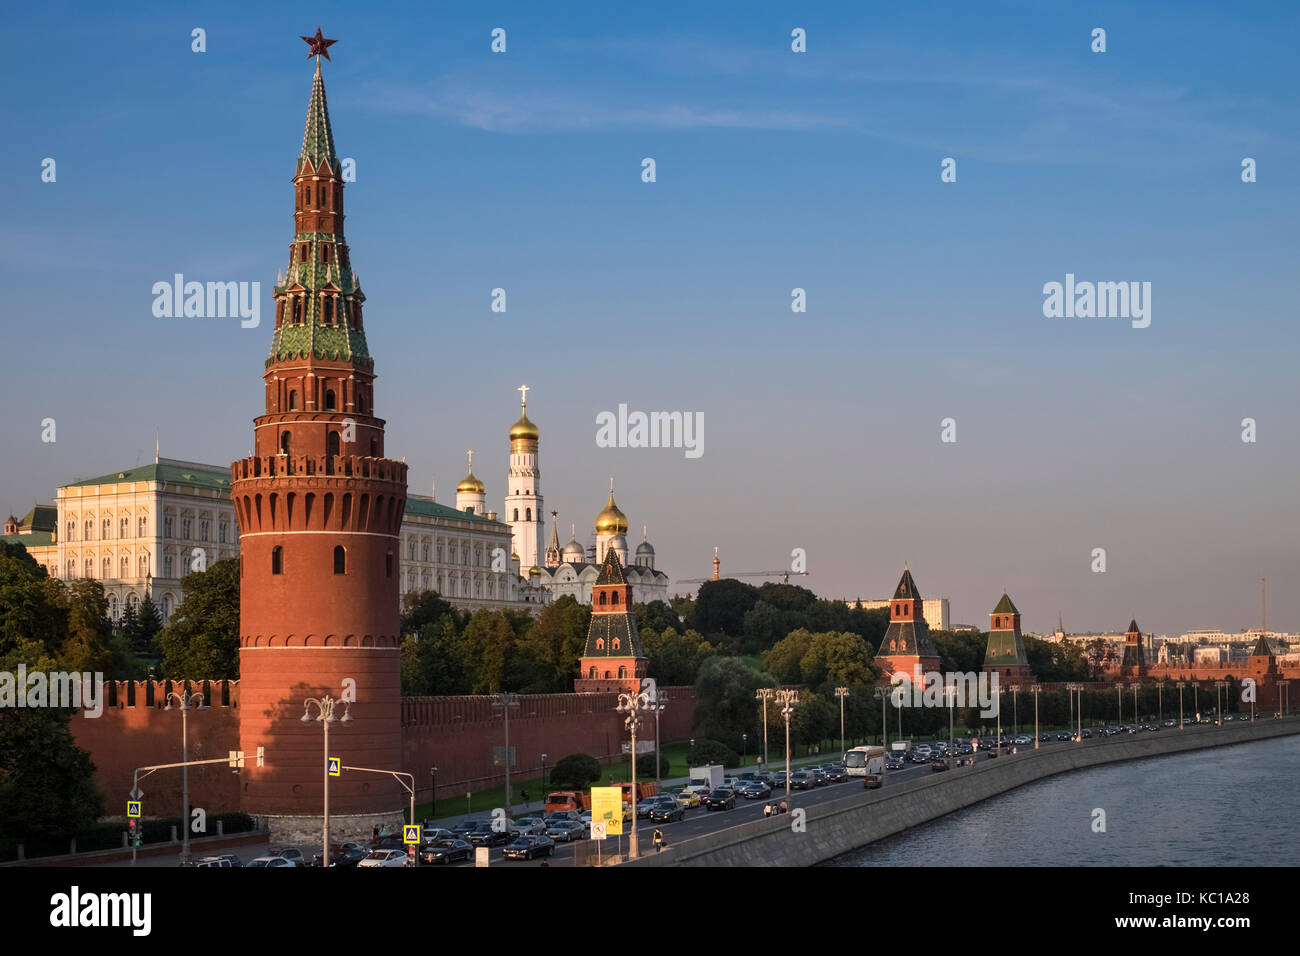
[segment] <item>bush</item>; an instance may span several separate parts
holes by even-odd
[[[710,764],[720,764],[725,768],[733,768],[739,766],[740,760],[736,752],[718,741],[706,739],[696,740],[694,746],[689,749],[687,755],[688,766],[692,767]]]
[[[593,757],[587,754],[571,754],[558,761],[550,773],[551,787],[556,790],[584,790],[601,778],[601,768],[599,762]]]
[[[655,753],[647,753],[638,757],[636,763],[636,770],[639,778],[647,779],[657,776],[655,770]],[[667,756],[660,754],[659,776],[664,777],[669,776],[670,763]]]

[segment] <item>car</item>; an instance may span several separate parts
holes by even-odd
[[[395,849],[373,850],[367,857],[358,863],[358,868],[380,867],[387,868],[405,867],[407,863],[407,853]]]
[[[512,833],[523,836],[536,835],[545,835],[546,823],[541,818],[534,816],[528,816],[514,820],[511,826]]]
[[[559,820],[548,827],[545,836],[556,842],[569,842],[586,838],[587,827],[580,822],[569,820]]]
[[[229,866],[234,867],[243,867],[242,861],[238,855],[233,853],[225,853],[223,854],[218,854],[212,857],[205,858],[210,859],[223,860],[228,862]]]
[[[882,776],[879,774],[866,774],[863,779],[864,789],[879,789],[882,785]]]
[[[1050,742],[1052,738],[1049,733],[1041,733],[1038,738],[1039,742]]]
[[[700,800],[703,804],[708,793],[714,788],[704,785],[692,785],[685,788],[685,791],[693,792]]]
[[[1164,721],[1164,727],[1172,727],[1177,726],[1177,721],[1173,719],[1168,720]]]
[[[511,841],[508,830],[498,829],[492,821],[478,821],[465,838],[474,846],[489,846],[504,845]]]
[[[248,864],[249,868],[259,867],[273,868],[280,867],[294,867],[293,863],[285,858],[276,856],[262,856],[251,860]]]
[[[950,770],[949,761],[945,758],[936,758],[930,762],[931,772],[940,772]]]
[[[972,745],[968,743],[962,743],[957,748],[957,754],[960,756],[968,756],[974,753],[974,749]]]
[[[826,786],[829,782],[824,772],[816,767],[806,772],[812,775],[814,787]]]
[[[1014,745],[1021,746],[1029,745],[1033,743],[1033,739],[1026,735],[1021,735],[1016,737],[1013,739]]]
[[[887,755],[885,763],[887,769],[892,770],[903,769],[905,766],[903,756],[896,752]]]
[[[1073,735],[1069,730],[1057,733],[1057,741],[1068,741],[1072,739]]]
[[[701,800],[696,792],[680,789],[672,792],[674,799],[685,808],[689,809],[697,807],[701,805]]]
[[[791,773],[790,780],[790,787],[794,790],[808,790],[815,788],[815,781],[811,774],[805,771],[799,771]]]
[[[456,835],[449,829],[433,826],[431,827],[422,827],[421,832],[421,844],[429,844],[443,839],[454,838]]]
[[[472,832],[479,821],[471,819],[466,819],[450,828],[454,836],[464,839],[468,838],[468,833]]]
[[[686,807],[674,800],[653,804],[650,813],[650,820],[654,823],[662,823],[685,820]]]
[[[1222,718],[1224,722],[1231,721],[1235,718],[1230,714],[1225,714]]]
[[[339,867],[354,867],[370,853],[369,849],[357,843],[343,843],[341,844],[332,844],[330,848],[330,866]],[[313,866],[322,866],[323,860],[323,854],[319,852],[313,856]]]
[[[1149,732],[1158,732],[1161,728],[1156,724],[1149,724],[1144,728]]]
[[[779,790],[785,790],[787,786],[787,775],[785,771],[780,771],[773,774],[773,778],[770,785],[774,791]]]
[[[554,855],[556,844],[554,840],[545,835],[521,835],[514,841],[506,846],[503,852],[503,858],[529,860],[539,856],[549,857]]]
[[[198,868],[230,868],[235,865],[228,859],[224,857],[213,856],[201,858],[185,865]]]
[[[741,784],[737,778],[728,776],[723,778],[721,785],[722,788],[734,790],[738,790],[742,784]]]
[[[848,778],[847,768],[842,765],[831,765],[825,772],[829,782],[834,783],[846,782]]]
[[[460,838],[447,837],[425,845],[417,853],[420,865],[442,864],[444,865],[460,861],[467,861],[473,858],[475,850],[472,844]]]
[[[739,792],[744,799],[764,799],[770,797],[772,793],[771,787],[764,783],[760,782],[752,782],[743,787]]]
[[[296,847],[285,847],[278,849],[269,849],[266,855],[285,859],[289,861],[292,865],[300,867],[306,865],[306,859],[300,849]]]
[[[718,809],[734,809],[736,800],[735,791],[729,788],[717,788],[709,793],[706,803],[706,807],[710,811]]]

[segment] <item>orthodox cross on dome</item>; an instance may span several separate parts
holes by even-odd
[[[331,59],[327,48],[338,41],[331,39],[327,39],[323,35],[319,25],[315,36],[300,36],[300,38],[309,44],[309,57],[313,56],[317,57],[317,71],[320,71],[320,56],[324,56],[327,61]]]
[[[531,389],[526,385],[522,385],[517,388],[521,393],[521,406],[526,407],[526,392]]]
[[[612,476],[610,479],[610,492],[612,496],[614,489],[614,479]]]
[[[468,450],[467,453],[469,470],[472,474],[472,450]]]

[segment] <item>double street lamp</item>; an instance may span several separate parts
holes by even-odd
[[[631,735],[632,765],[631,782],[632,814],[632,827],[629,840],[629,853],[631,859],[636,859],[638,855],[637,815],[636,810],[637,795],[636,784],[636,733],[640,723],[642,711],[648,711],[653,705],[648,694],[643,692],[637,693],[623,692],[618,695],[618,704],[615,711],[626,715],[625,724]]]
[[[189,842],[191,822],[188,792],[187,716],[190,709],[199,710],[205,709],[203,693],[180,693],[172,692],[167,695],[164,710],[171,710],[173,697],[177,702],[182,714],[183,808],[182,816],[183,838],[181,861],[184,865],[190,861]]]
[[[329,766],[329,725],[334,722],[347,723],[351,722],[349,702],[332,698],[327,695],[319,699],[309,698],[304,701],[304,713],[300,719],[304,723],[310,723],[314,720],[322,724],[324,735],[323,779],[324,785],[322,838],[323,842],[323,865],[328,866],[330,861],[329,844],[329,783],[330,779]],[[319,715],[313,718],[310,713],[312,705],[316,706]],[[334,716],[341,703],[341,716]]]
[[[845,700],[849,694],[849,687],[835,687],[834,694],[840,699],[841,747],[841,753],[843,754],[845,750]]]
[[[1215,680],[1216,694],[1217,723],[1221,727],[1223,720],[1223,711],[1226,704],[1226,700],[1221,701],[1221,696],[1225,698],[1228,696],[1220,693],[1225,689],[1230,687],[1229,682],[1224,680]]]
[[[786,765],[785,778],[785,786],[787,801],[790,797],[790,720],[798,701],[798,689],[778,689],[775,696],[782,706],[782,712],[785,722],[786,739],[785,746],[785,761]]]
[[[1034,696],[1035,723],[1034,744],[1034,749],[1039,749],[1040,742],[1039,721],[1039,696],[1042,691],[1042,684],[1035,683],[1030,686],[1029,690]]]
[[[768,763],[767,703],[772,699],[775,693],[774,688],[761,688],[756,691],[755,698],[759,703],[762,711],[764,743],[763,752],[763,761],[765,768]]]
[[[512,795],[510,777],[510,769],[511,761],[509,737],[509,715],[511,710],[520,707],[517,694],[505,692],[496,694],[491,704],[494,712],[500,711],[504,716],[504,752],[505,774],[505,799],[508,816],[512,805]]]

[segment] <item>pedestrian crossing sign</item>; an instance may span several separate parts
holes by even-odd
[[[403,841],[407,844],[419,844],[421,837],[421,825],[404,825],[404,830]]]
[[[341,758],[335,757],[330,757],[328,760],[328,772],[330,776],[341,777]]]
[[[128,818],[133,818],[137,819],[141,817],[141,801],[127,801],[127,814]]]

